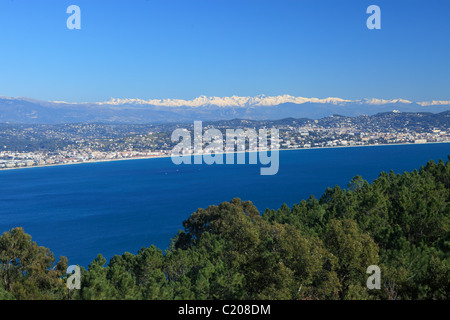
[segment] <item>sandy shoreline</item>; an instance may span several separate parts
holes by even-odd
[[[145,156],[143,157],[134,157],[130,158],[114,159],[109,159],[97,160],[80,162],[64,163],[42,165],[26,166],[22,167],[4,168],[0,168],[0,173],[1,171],[14,170],[23,169],[40,168],[49,167],[62,166],[77,165],[95,163],[110,162],[117,161],[136,160],[140,160],[158,158],[166,158],[171,156]]]
[[[56,164],[40,165],[20,167],[8,168],[0,168],[0,172],[2,171],[24,169],[40,168],[49,167],[62,166],[77,165],[95,163],[110,162],[117,161],[140,160],[152,159],[161,158],[170,158],[170,155],[163,156],[148,156],[128,158],[118,159],[109,159],[99,160],[80,162],[68,163]],[[287,151],[310,150],[331,149],[344,148],[367,147],[384,147],[389,146],[412,145],[416,145],[439,144],[450,144],[450,141],[443,141],[445,142],[440,142],[414,143],[405,143],[383,144],[362,145],[344,146],[323,147],[301,148],[297,148],[279,149],[274,151]],[[249,153],[248,149],[247,151],[231,152],[236,154],[241,153]],[[194,154],[185,156],[190,156],[201,155],[203,154]],[[229,154],[230,152],[217,153],[220,154]],[[251,152],[257,152],[256,150]]]

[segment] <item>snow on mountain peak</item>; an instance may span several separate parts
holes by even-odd
[[[311,103],[320,104],[330,104],[338,106],[352,104],[368,105],[379,106],[389,104],[412,104],[416,103],[422,106],[441,106],[450,105],[450,101],[437,101],[439,100],[420,102],[415,102],[401,98],[388,100],[387,99],[367,98],[359,100],[351,100],[334,97],[322,98],[315,98],[297,97],[289,95],[267,96],[262,94],[255,96],[232,96],[226,97],[208,96],[202,95],[191,100],[179,99],[149,99],[147,100],[135,98],[112,98],[108,101],[89,103],[90,102],[80,103],[72,103],[61,101],[44,102],[47,103],[53,103],[58,105],[65,104],[69,104],[73,105],[84,104],[111,106],[133,105],[171,107],[206,107],[210,106],[219,107],[258,107],[256,106],[269,107],[288,103],[297,104]],[[12,100],[21,100],[39,102],[35,100],[26,98],[16,98],[0,96],[1,99]]]
[[[113,98],[108,101],[95,103],[101,105],[121,105],[125,104],[144,105],[175,107],[185,106],[192,107],[212,106],[223,107],[236,107],[259,106],[274,106],[286,103],[302,104],[310,102],[313,103],[323,103],[340,104],[354,102],[351,100],[346,100],[332,97],[323,99],[315,98],[294,97],[290,95],[270,96],[260,95],[252,97],[242,97],[238,96],[224,97],[218,97],[214,96],[210,97],[202,95],[192,100],[176,99],[151,99],[147,100],[137,99],[117,99]]]

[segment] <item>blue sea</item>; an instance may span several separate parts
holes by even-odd
[[[450,144],[437,144],[382,146],[280,151],[279,173],[272,176],[260,176],[260,165],[176,165],[168,158],[118,161],[0,171],[0,234],[14,227],[23,227],[39,245],[50,248],[57,258],[62,255],[67,256],[70,264],[86,266],[100,253],[109,259],[116,254],[127,252],[136,253],[141,247],[153,245],[165,250],[170,243],[170,239],[182,228],[182,221],[199,208],[203,208],[239,197],[244,200],[251,200],[262,213],[267,208],[278,209],[284,202],[290,206],[312,195],[320,197],[327,187],[338,185],[345,188],[354,175],[360,175],[370,182],[377,178],[380,172],[392,170],[397,173],[418,169],[431,159],[446,161],[450,151]]]

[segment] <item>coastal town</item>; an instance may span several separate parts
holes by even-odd
[[[185,129],[193,135],[193,124],[179,123],[169,124],[85,124],[33,125],[1,124],[0,129],[0,169],[10,169],[40,166],[57,165],[170,156],[173,148],[180,141],[172,141],[172,134],[175,129]],[[241,120],[226,120],[203,123],[203,131],[214,128],[224,133],[229,129],[238,129],[236,138],[246,140],[249,130],[257,130],[275,128],[279,130],[279,149],[297,149],[405,144],[441,143],[450,142],[450,111],[438,114],[424,113],[402,113],[395,111],[371,116],[346,117],[337,115],[315,120],[309,119],[287,119],[271,121]],[[226,149],[225,152],[244,151],[236,148],[235,150]],[[193,153],[193,150],[186,150],[185,154]],[[224,137],[223,146],[227,143]],[[246,141],[247,151],[249,145]],[[204,142],[203,147],[208,145]]]

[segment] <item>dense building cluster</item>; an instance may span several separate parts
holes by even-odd
[[[150,157],[169,156],[172,150],[179,140],[171,141],[174,130],[182,128],[190,132],[192,140],[199,138],[192,123],[170,123],[168,124],[77,124],[43,125],[28,125],[0,124],[0,169],[48,165],[76,163]],[[229,152],[254,150],[248,137],[250,132],[259,133],[262,128],[269,132],[275,128],[279,133],[279,149],[338,147],[412,143],[450,142],[450,110],[439,114],[425,113],[405,113],[393,111],[370,116],[347,117],[338,115],[316,120],[291,118],[272,121],[238,120],[226,120],[202,123],[203,133],[210,129],[219,129],[222,133],[223,151]],[[226,147],[226,132],[231,129],[236,130],[241,129],[237,134],[234,148]],[[246,140],[244,147],[236,142],[240,138]],[[209,143],[203,140],[202,149],[208,147]],[[194,153],[193,148],[184,153]]]

